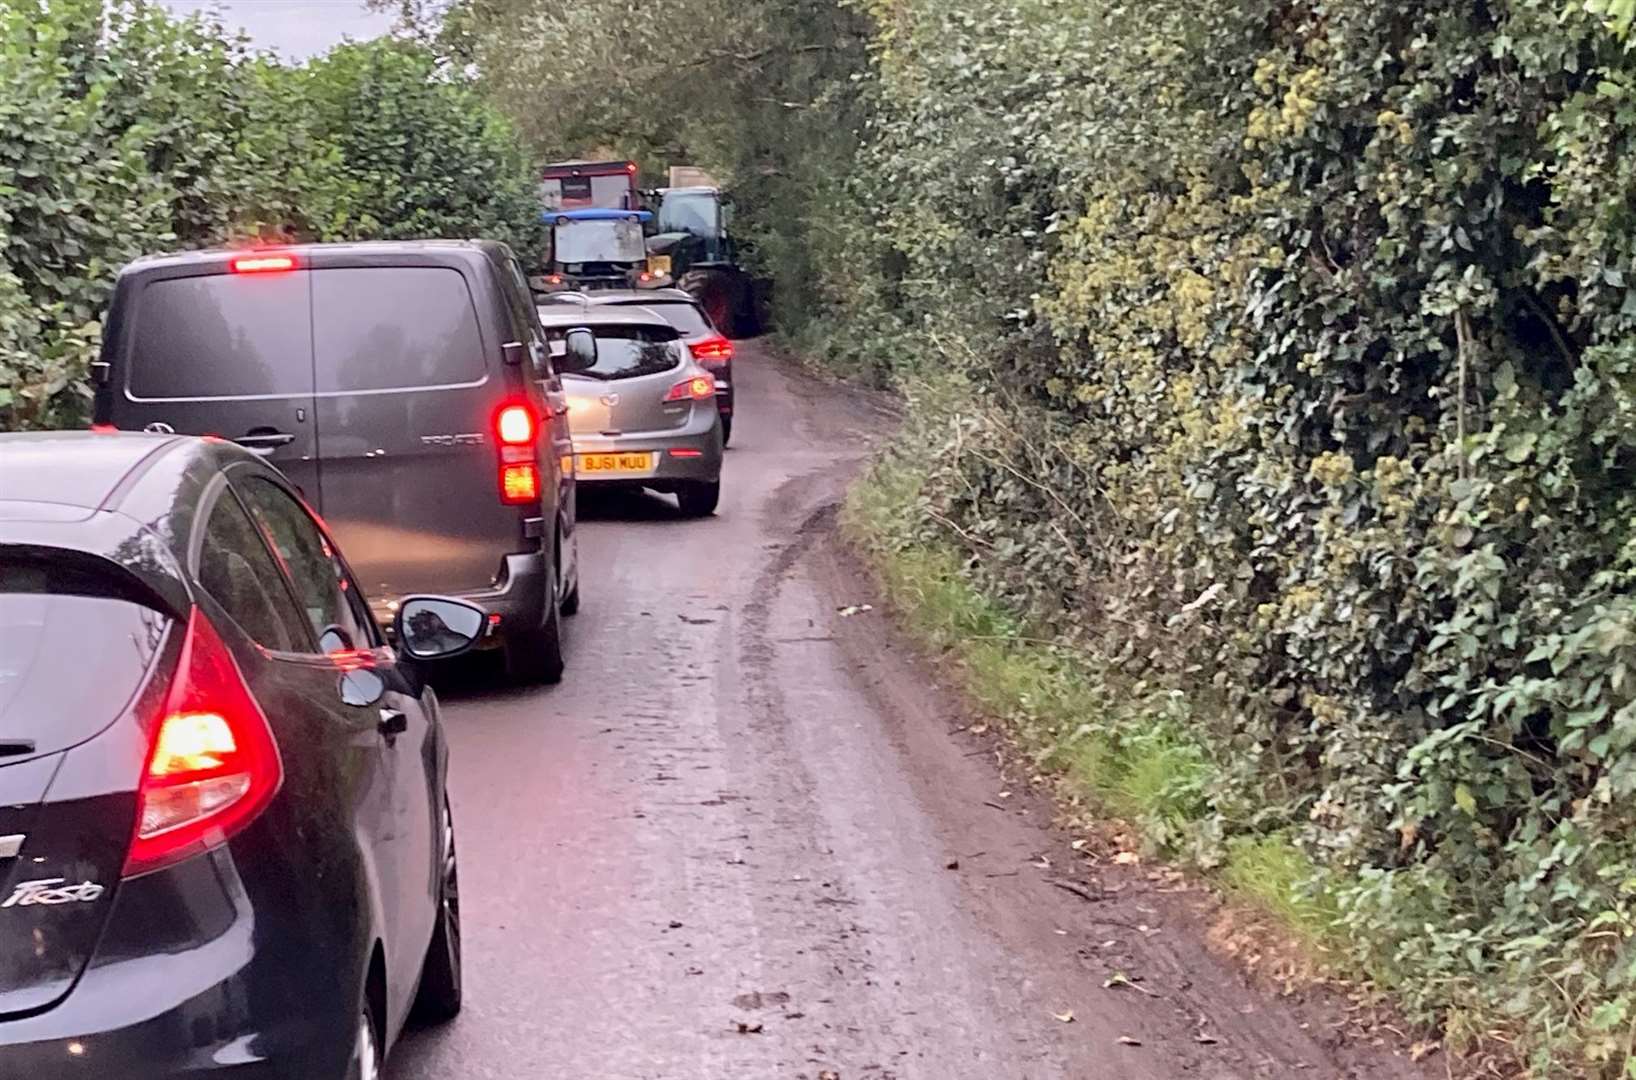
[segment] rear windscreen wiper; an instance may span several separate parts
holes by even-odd
[[[15,740],[0,739],[0,757],[17,756],[34,753],[36,749],[36,743],[32,740],[21,739]]]

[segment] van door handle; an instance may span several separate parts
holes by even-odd
[[[274,449],[291,443],[296,439],[293,434],[263,429],[257,429],[234,440],[237,444],[258,452],[269,452]]]

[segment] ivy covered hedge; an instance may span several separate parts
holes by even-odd
[[[1063,3],[1052,0],[874,0],[869,120],[846,215],[807,236],[827,273],[805,333],[839,363],[937,377],[899,458],[921,476],[915,524],[898,542],[958,546],[975,581],[1082,652],[1115,700],[1185,701],[1180,728],[1210,775],[1185,774],[1187,812],[1153,834],[1210,864],[1240,843],[1291,840],[1311,857],[1361,969],[1455,1036],[1509,1039],[1539,1076],[1636,1073],[1636,298],[1636,60],[1622,38],[1629,3],[1594,12],[1567,0]],[[1113,708],[1079,732],[1154,722]]]
[[[258,239],[335,239],[481,235],[502,238],[527,251],[539,243],[533,172],[502,116],[421,47],[394,40],[342,47],[302,67],[280,66],[206,20],[180,20],[146,0],[0,0],[0,430],[81,423],[87,401],[84,374],[97,345],[102,307],[118,265],[142,253]]]

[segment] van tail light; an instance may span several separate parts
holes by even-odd
[[[520,465],[503,465],[501,473],[501,499],[507,505],[520,505],[537,502],[540,498],[540,484],[538,467],[534,464],[522,464]]]
[[[530,446],[534,443],[536,422],[533,413],[526,405],[513,405],[502,408],[496,416],[496,430],[501,444],[511,446]]]
[[[523,402],[504,405],[496,414],[494,423],[499,449],[499,490],[502,503],[509,505],[522,505],[539,502],[541,493],[541,482],[536,443],[538,420],[532,407]]]
[[[221,845],[252,822],[269,804],[283,783],[283,766],[270,726],[224,641],[201,610],[192,609],[177,668],[153,733],[139,790],[137,825],[124,868],[125,878],[152,872]]]
[[[294,270],[296,266],[296,260],[292,255],[281,253],[263,253],[236,257],[230,261],[230,269],[236,274],[263,273],[273,273]]]
[[[715,380],[710,375],[698,375],[677,384],[670,389],[664,400],[668,403],[673,402],[706,400],[714,397],[716,391]]]
[[[689,346],[693,356],[700,361],[720,362],[730,360],[734,357],[734,348],[731,342],[724,337],[716,336],[694,343]]]

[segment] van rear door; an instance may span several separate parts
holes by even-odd
[[[182,276],[138,277],[127,286],[132,292],[115,300],[123,348],[108,421],[120,429],[220,435],[256,450],[279,468],[312,499],[319,490],[317,436],[314,420],[314,371],[310,320],[309,271],[239,272],[226,264]]]
[[[507,555],[526,548],[519,510],[502,503],[493,423],[502,394],[496,385],[501,373],[490,368],[472,294],[463,272],[451,266],[397,265],[313,270],[313,334],[317,376],[317,418],[324,449],[321,509],[367,595],[388,599],[416,592],[463,592],[491,587]]]

